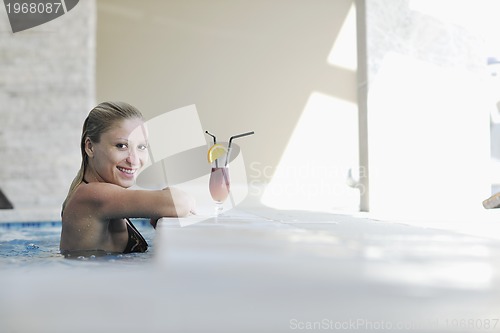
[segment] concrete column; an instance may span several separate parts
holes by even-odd
[[[368,72],[367,63],[368,59],[367,46],[366,15],[366,0],[356,0],[357,36],[357,91],[358,113],[359,157],[359,177],[360,199],[360,211],[366,212],[369,211],[369,168],[368,115],[367,103],[368,89]]]

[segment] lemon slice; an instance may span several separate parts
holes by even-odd
[[[211,163],[222,156],[227,153],[227,150],[223,145],[219,144],[214,144],[208,151],[208,156],[207,154],[208,160],[208,162]]]

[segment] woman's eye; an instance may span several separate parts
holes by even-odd
[[[120,144],[116,144],[116,147],[120,149],[126,149],[127,147],[127,145],[122,143],[118,143]]]
[[[138,148],[139,150],[143,151],[147,149],[147,146],[145,145],[139,145]]]

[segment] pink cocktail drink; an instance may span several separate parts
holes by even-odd
[[[248,132],[232,136],[227,145],[218,143],[216,137],[207,131],[205,133],[211,136],[214,144],[209,148],[207,156],[208,158],[208,162],[211,163],[211,171],[209,183],[209,190],[213,199],[216,204],[216,209],[215,211],[217,216],[223,212],[223,203],[229,195],[230,191],[229,169],[228,168],[230,160],[232,139],[241,138],[241,137],[254,134],[254,132]]]
[[[230,188],[229,170],[228,167],[212,167],[211,172],[209,184],[209,188],[212,198],[218,203],[222,204],[227,198],[229,194]],[[222,208],[220,206],[220,211]]]

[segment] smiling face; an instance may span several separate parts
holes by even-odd
[[[138,174],[148,161],[147,140],[143,120],[136,118],[121,120],[107,131],[101,134],[99,142],[92,142],[89,137],[85,139],[85,150],[88,156],[89,163],[89,167],[85,174],[86,181],[97,181],[111,183],[126,188],[134,185]]]

